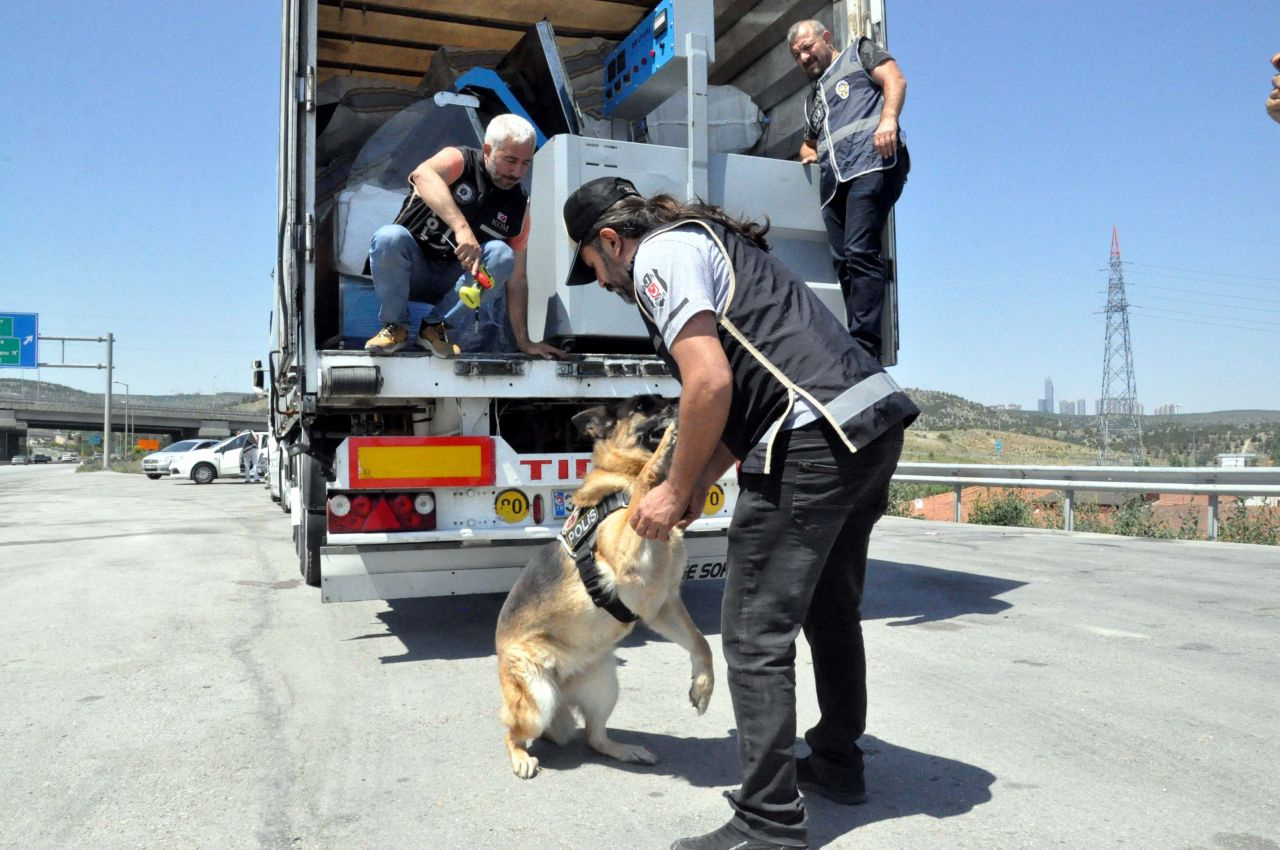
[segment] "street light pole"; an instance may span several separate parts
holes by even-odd
[[[124,430],[124,448],[129,452],[131,460],[132,452],[132,442],[130,438],[130,392],[128,383],[121,381],[113,381],[114,384],[122,385],[125,389],[126,394],[125,407]]]
[[[111,424],[111,400],[113,377],[113,334],[108,333],[106,340],[107,346],[106,371],[107,378],[106,383],[106,390],[104,394],[104,423],[102,469],[110,470]]]

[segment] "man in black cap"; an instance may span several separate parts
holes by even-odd
[[[861,751],[855,743],[865,727],[866,693],[860,606],[871,529],[886,507],[889,482],[902,448],[904,429],[920,411],[802,281],[767,251],[766,226],[731,218],[714,205],[686,204],[664,194],[645,199],[625,178],[591,180],[572,194],[563,207],[568,234],[579,246],[568,284],[596,282],[638,307],[657,351],[682,385],[677,442],[667,480],[647,494],[634,508],[630,524],[643,537],[662,540],[700,516],[708,488],[736,461],[740,461],[738,499],[728,537],[728,571],[722,611],[722,643],[739,737],[742,786],[728,796],[735,814],[726,825],[708,834],[676,841],[672,850],[760,850],[807,846],[807,829],[798,787],[850,804],[865,800]],[[811,646],[821,719],[805,736],[812,754],[795,760],[794,640],[802,627]]]

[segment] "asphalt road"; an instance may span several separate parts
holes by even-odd
[[[728,817],[720,792],[735,785],[736,747],[728,692],[718,690],[706,715],[697,718],[685,700],[689,663],[677,647],[645,633],[620,648],[622,697],[611,724],[620,740],[645,744],[662,759],[653,767],[620,766],[574,746],[534,745],[545,771],[530,782],[512,776],[503,750],[491,636],[501,596],[324,605],[298,578],[288,520],[258,487],[222,482],[206,486],[56,466],[0,467],[0,848],[93,848],[666,848],[674,838],[715,828]],[[1130,848],[1279,849],[1280,551],[1272,548],[987,528],[889,519],[877,528],[866,608],[873,708],[868,739],[870,803],[848,809],[817,799],[809,805],[812,846],[836,848]],[[686,586],[690,608],[711,641],[723,683],[718,627],[719,581]],[[816,714],[806,647],[799,648],[800,728]]]

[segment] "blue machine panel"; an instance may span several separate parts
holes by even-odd
[[[604,91],[604,113],[609,117],[639,119],[686,85],[686,34],[695,33],[705,35],[708,62],[714,61],[714,25],[712,4],[707,0],[662,0],[608,56],[603,69]]]

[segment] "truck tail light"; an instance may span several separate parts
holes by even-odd
[[[532,517],[534,524],[542,524],[544,512],[542,495],[538,494],[532,498]]]
[[[356,495],[335,494],[330,497],[327,504],[328,529],[336,533],[389,532],[434,530],[436,526],[435,501],[432,493],[364,493]]]

